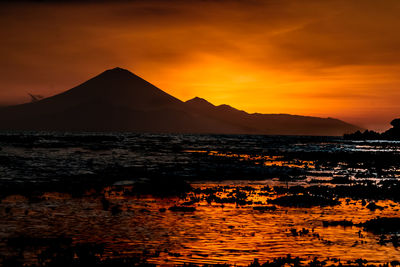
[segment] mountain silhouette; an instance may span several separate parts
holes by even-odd
[[[185,102],[190,106],[205,116],[229,123],[238,127],[248,134],[256,134],[293,135],[322,135],[338,136],[345,132],[351,132],[351,129],[359,129],[361,128],[333,118],[321,118],[308,116],[304,116],[284,114],[262,114],[256,113],[250,114],[244,111],[236,109],[228,105],[223,105],[215,106],[204,99],[197,97]]]
[[[197,97],[186,102],[180,100],[168,94],[127,70],[120,68],[115,68],[106,71],[74,88],[54,96],[25,104],[0,108],[0,129],[5,130],[83,131],[119,131],[152,132],[197,133],[235,134],[272,134],[295,135],[341,135],[362,129],[360,128],[336,119],[299,116],[284,114],[250,114],[227,105],[216,106],[205,100]]]

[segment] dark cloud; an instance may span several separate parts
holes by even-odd
[[[370,1],[366,1],[360,2],[354,1],[352,5],[343,3],[337,8],[338,4],[331,6],[331,9],[327,6],[323,13],[319,13],[317,19],[291,32],[278,36],[273,40],[282,51],[286,53],[288,59],[313,61],[322,65],[334,66],[337,65],[353,65],[398,64],[400,58],[400,54],[398,48],[400,44],[400,37],[397,33],[400,26],[400,17],[398,16],[400,9],[400,2],[396,1],[386,1],[382,2]]]

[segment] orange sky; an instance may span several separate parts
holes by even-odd
[[[391,119],[400,116],[398,105],[400,101],[400,1],[345,0],[341,1],[229,0],[196,0],[146,1],[135,0],[131,1],[73,1],[69,3],[62,1],[0,2],[0,103],[13,103],[27,101],[27,92],[49,96],[70,88],[107,69],[118,66],[128,69],[169,93],[185,101],[195,96],[203,97],[215,104],[226,103],[249,112],[272,113],[286,113],[339,118],[366,127],[378,130],[387,128]]]

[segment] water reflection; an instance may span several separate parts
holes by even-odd
[[[197,153],[204,154],[210,156],[220,157],[225,158],[234,158],[240,161],[250,161],[255,162],[256,165],[261,164],[265,166],[283,166],[291,168],[304,168],[309,169],[307,168],[315,169],[314,161],[297,159],[287,159],[283,156],[259,155],[242,154],[232,153],[225,153],[216,151],[194,150],[185,150],[182,152],[191,153]]]
[[[14,196],[4,199],[0,205],[2,219],[0,223],[0,239],[16,236],[45,237],[70,236],[74,243],[83,243],[92,242],[106,245],[103,257],[125,257],[135,255],[145,255],[149,262],[160,264],[166,264],[187,262],[198,263],[217,263],[248,264],[257,257],[261,262],[288,254],[312,260],[314,257],[325,258],[339,258],[343,260],[366,259],[371,263],[381,263],[397,259],[399,249],[389,244],[383,245],[379,244],[379,237],[356,226],[348,227],[323,227],[323,221],[349,220],[356,224],[380,216],[396,216],[400,208],[399,204],[391,201],[379,201],[375,204],[386,208],[372,212],[359,201],[341,199],[341,204],[336,206],[307,208],[296,208],[276,206],[276,209],[254,209],[254,207],[272,206],[267,201],[277,197],[267,180],[261,183],[241,181],[240,185],[213,183],[201,183],[193,184],[194,190],[185,199],[173,198],[155,198],[151,196],[133,197],[122,192],[129,191],[129,187],[106,190],[105,196],[111,207],[118,206],[121,211],[115,214],[104,208],[100,198],[93,195],[81,198],[71,198],[69,195],[46,193],[40,201],[34,203],[24,197]],[[41,248],[27,248],[24,257],[33,261]],[[196,207],[194,212],[175,211],[167,209],[174,205]],[[2,253],[9,254],[18,253],[11,247],[6,247],[3,242],[0,248]],[[229,199],[241,197],[252,204],[237,202],[230,203]],[[220,202],[207,199],[211,194],[220,199],[229,200]]]
[[[37,260],[37,256],[49,245],[39,238],[58,238],[63,242],[78,244],[90,242],[104,246],[103,258],[137,256],[158,264],[166,264],[186,262],[248,264],[256,257],[261,262],[288,254],[308,259],[334,257],[344,261],[365,258],[371,263],[382,263],[398,259],[398,248],[390,242],[382,242],[382,237],[366,231],[360,226],[323,226],[324,221],[350,220],[356,225],[378,216],[395,216],[399,214],[398,179],[400,175],[400,143],[387,141],[367,142],[356,142],[327,137],[222,136],[210,135],[170,135],[108,134],[104,135],[43,133],[11,133],[0,136],[0,190],[2,198],[0,205],[0,254],[21,257],[28,263]],[[307,208],[296,208],[269,202],[288,192],[276,190],[275,186],[292,189],[300,186],[316,189],[319,197],[340,196],[341,205],[335,205],[336,199],[323,207],[311,205]],[[185,198],[144,196],[145,189],[163,189],[166,183],[173,184],[167,189],[185,188],[184,180],[191,181],[194,188]],[[144,183],[140,196],[131,193],[132,185],[137,186],[140,182]],[[384,208],[369,208],[361,199],[377,200],[374,205]],[[38,238],[17,246],[16,237]],[[44,188],[66,193],[43,193]],[[340,188],[334,193],[328,187]],[[98,188],[115,185],[102,191]],[[350,200],[343,197],[352,197],[359,200]],[[345,184],[352,188],[339,187]],[[318,191],[318,186],[327,186]],[[90,188],[87,194],[80,193]]]

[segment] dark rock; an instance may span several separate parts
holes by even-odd
[[[111,210],[112,215],[116,215],[121,213],[122,211],[121,207],[119,206],[121,205],[116,205],[112,207]]]
[[[101,199],[101,203],[104,211],[105,209],[105,211],[109,210],[110,204],[110,202],[104,197],[102,197]]]
[[[372,232],[376,234],[399,233],[400,231],[400,217],[377,217],[377,218],[369,220],[361,224],[361,226],[363,226],[366,231],[368,231]]]
[[[382,210],[385,208],[383,207],[378,205],[373,202],[369,203],[366,207],[368,209],[372,211],[378,210],[376,209]]]
[[[327,198],[319,196],[314,196],[306,194],[304,195],[289,195],[276,198],[277,199],[270,200],[267,202],[274,204],[282,206],[291,207],[300,207],[307,208],[317,206],[323,207],[326,206],[332,206],[339,205],[340,201],[337,200],[332,198]]]
[[[170,211],[177,212],[193,212],[197,209],[194,207],[178,206],[173,206],[169,208]]]

